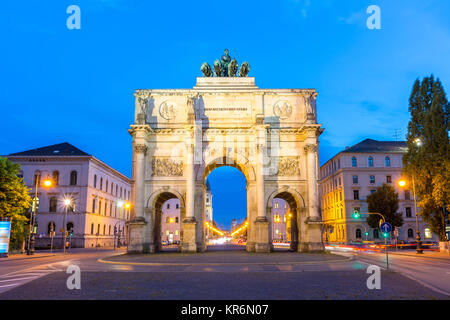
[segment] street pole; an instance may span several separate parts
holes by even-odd
[[[40,172],[36,175],[35,194],[35,195],[33,203],[33,208],[30,219],[30,224],[29,237],[27,251],[27,255],[33,255],[34,253],[34,234],[33,236],[34,230],[34,221],[36,213],[37,201],[38,185],[41,176]],[[32,244],[33,241],[33,246]]]
[[[63,238],[64,240],[63,244],[64,248],[64,254],[66,254],[66,240],[67,228],[66,223],[67,209],[67,205],[65,205],[65,212],[63,221],[64,227],[64,234]]]
[[[418,218],[418,214],[417,207],[416,199],[415,182],[414,176],[412,176],[413,192],[414,200],[415,212],[416,220],[417,238],[417,244],[416,251],[417,249],[417,254],[423,254],[422,243],[420,233]]]

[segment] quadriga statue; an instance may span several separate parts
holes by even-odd
[[[236,77],[236,74],[238,70],[238,63],[236,59],[234,59],[229,63],[228,68],[228,73],[229,77]]]
[[[248,62],[243,62],[241,66],[239,72],[239,76],[242,77],[247,77],[248,74],[250,70],[250,66]]]
[[[201,70],[205,77],[212,77],[213,75],[212,69],[211,68],[209,64],[205,62],[205,63],[202,64],[201,69]]]

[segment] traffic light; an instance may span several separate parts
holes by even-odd
[[[383,232],[383,238],[388,238],[389,237],[389,233],[385,232]]]
[[[69,236],[72,237],[73,235],[73,227],[72,229],[71,227]]]
[[[355,210],[353,214],[353,219],[359,219],[360,217],[360,212],[356,210]]]
[[[365,236],[368,237],[369,236],[369,232],[365,232]]]

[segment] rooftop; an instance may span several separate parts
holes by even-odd
[[[8,156],[91,156],[91,155],[79,149],[68,143],[60,143],[62,144],[57,144],[49,146],[34,149],[11,154]]]
[[[341,153],[403,153],[407,152],[407,143],[404,141],[380,141],[369,139],[367,139],[349,148],[347,148]]]

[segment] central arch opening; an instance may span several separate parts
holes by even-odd
[[[181,223],[182,219],[185,215],[185,211],[180,202],[179,198],[174,194],[170,192],[163,192],[157,196],[154,208],[155,208],[155,220],[153,224],[153,229],[155,252],[168,251],[177,251],[180,244],[181,236]]]
[[[224,165],[210,168],[205,177],[204,217],[205,235],[205,239],[208,251],[227,250],[245,250],[247,235],[247,179],[240,169],[235,166]]]

